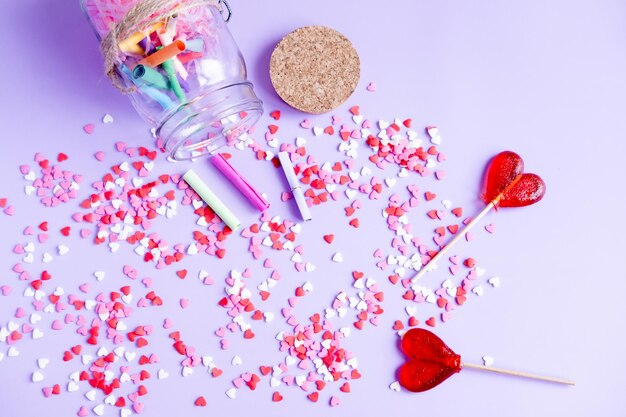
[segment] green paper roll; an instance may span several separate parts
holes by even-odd
[[[143,65],[137,65],[133,71],[133,78],[140,79],[147,84],[155,87],[161,89],[167,90],[170,88],[168,80],[164,77],[161,73],[154,69]]]
[[[186,97],[184,92],[181,87],[177,77],[175,68],[173,63],[171,59],[169,59],[162,63],[161,65],[165,71],[169,80],[170,87],[178,99],[182,102],[186,101]]]
[[[232,231],[234,231],[241,227],[241,223],[237,218],[198,175],[191,169],[184,174],[183,178],[225,223]]]

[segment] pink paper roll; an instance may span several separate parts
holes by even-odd
[[[255,207],[261,211],[266,210],[270,205],[226,160],[222,154],[217,154],[210,160],[213,164],[248,200]]]

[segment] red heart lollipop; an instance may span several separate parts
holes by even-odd
[[[465,367],[484,371],[569,385],[574,385],[574,381],[558,378],[549,377],[487,366],[461,362],[461,357],[453,351],[438,337],[428,330],[419,328],[412,328],[403,335],[401,345],[402,351],[410,358],[398,371],[398,378],[400,385],[412,392],[422,392],[433,388],[440,384],[454,374],[459,372]]]
[[[399,383],[405,388],[414,392],[422,392],[433,388],[461,370],[461,357],[453,351],[438,337],[428,330],[417,328],[412,328],[402,338],[401,345],[403,352],[411,359],[402,365],[398,372]]]
[[[484,183],[483,201],[487,204],[481,212],[477,215],[442,248],[438,252],[429,262],[420,269],[413,279],[414,282],[419,279],[427,272],[433,269],[437,262],[455,243],[461,239],[493,208],[504,207],[520,207],[533,204],[541,200],[545,193],[546,186],[542,179],[535,174],[523,173],[524,164],[522,158],[516,153],[509,151],[504,151],[493,157],[487,168]]]
[[[489,203],[494,202],[494,206],[505,207],[520,207],[533,204],[541,200],[545,193],[546,186],[542,179],[535,174],[531,174],[523,173],[524,167],[524,163],[521,157],[516,153],[509,151],[504,151],[494,157],[489,164],[486,173],[484,192],[482,198],[485,203]]]

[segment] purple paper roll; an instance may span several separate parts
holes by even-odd
[[[270,205],[226,160],[222,154],[216,154],[211,160],[214,166],[241,192],[252,205],[261,211],[266,210]]]

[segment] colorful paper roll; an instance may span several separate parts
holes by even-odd
[[[184,41],[178,40],[160,49],[138,62],[139,65],[145,65],[149,67],[154,68],[162,64],[166,61],[184,51],[185,51],[186,47]]]
[[[166,110],[171,108],[175,106],[173,100],[166,94],[155,88],[145,84],[142,79],[136,79],[133,75],[129,68],[124,65],[120,65],[120,70],[140,91],[160,104],[162,108]]]
[[[289,154],[286,152],[279,152],[278,157],[296,202],[303,220],[308,221],[312,219],[312,217],[303,192],[294,170]]]
[[[187,51],[196,52],[202,52],[204,48],[204,42],[202,38],[197,38],[195,39],[186,40],[185,42]]]
[[[158,71],[152,68],[142,65],[137,65],[133,71],[133,75],[135,79],[140,79],[147,84],[160,89],[166,90],[170,90],[170,85],[167,79]]]
[[[186,97],[184,92],[179,83],[174,66],[173,62],[171,60],[167,60],[161,64],[162,68],[164,69],[167,75],[171,89],[179,100],[182,102],[186,101]]]
[[[162,28],[164,24],[161,22],[157,22],[144,31],[138,31],[132,34],[127,38],[118,43],[118,47],[124,52],[143,54],[144,53],[143,49],[137,44],[141,41],[146,38],[149,34]]]
[[[212,210],[216,213],[229,228],[234,231],[241,227],[241,223],[234,214],[219,198],[208,186],[194,171],[190,169],[184,174],[183,178]]]
[[[216,168],[242,193],[251,204],[259,210],[262,211],[266,210],[270,205],[241,175],[233,168],[222,154],[218,154],[211,158],[211,161]]]
[[[169,45],[173,43],[173,33],[167,31],[167,30],[162,29],[157,31],[157,35],[161,43],[164,47]],[[188,78],[188,73],[182,63],[178,59],[176,55],[170,58],[172,60],[177,73],[178,73],[184,81]],[[185,47],[186,49],[186,42]]]

